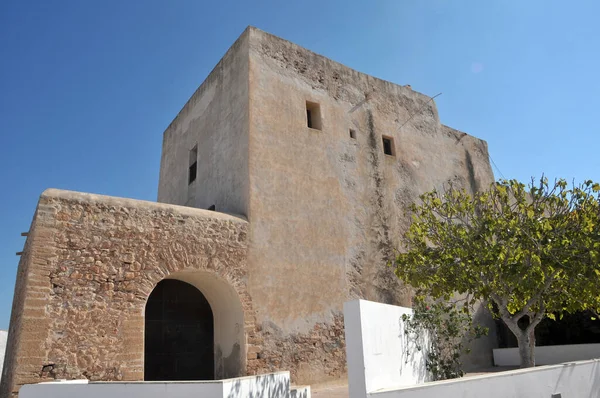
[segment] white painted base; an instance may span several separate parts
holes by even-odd
[[[188,398],[192,397],[213,398],[247,398],[251,397],[272,398],[290,398],[290,377],[288,371],[269,374],[230,379],[210,381],[168,382],[96,382],[78,381],[43,383],[22,386],[19,392],[19,398],[137,398]]]
[[[311,398],[311,390],[310,386],[295,386],[290,388],[290,398]]]
[[[552,365],[566,362],[579,361],[600,358],[600,344],[578,344],[576,345],[567,345],[543,346],[535,347],[535,361],[536,365]],[[520,366],[520,360],[518,348],[493,349],[494,363],[497,366]]]
[[[425,353],[415,349],[415,341],[404,334],[404,323],[402,319],[403,314],[412,315],[412,310],[408,308],[383,304],[364,300],[356,300],[344,304],[344,316],[347,358],[350,398],[364,398],[370,392],[385,388],[418,384],[429,380],[425,365]],[[419,336],[422,345],[425,346],[425,336]]]
[[[593,360],[565,364],[517,370],[429,383],[417,386],[377,391],[369,394],[369,398],[434,398],[438,397],[451,398],[509,398],[532,397],[549,398],[556,397],[569,398],[573,397],[582,398],[600,398],[600,360]]]
[[[2,372],[5,354],[7,341],[8,332],[3,330],[0,330],[0,381],[2,377]]]

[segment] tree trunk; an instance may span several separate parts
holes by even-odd
[[[534,352],[535,348],[535,328],[540,323],[544,316],[545,312],[545,306],[543,302],[540,302],[538,312],[533,314],[520,312],[515,316],[511,315],[506,306],[507,304],[507,299],[498,298],[497,304],[498,304],[502,319],[507,326],[513,333],[517,339],[520,358],[520,367],[522,368],[535,367],[535,356]],[[518,322],[523,316],[527,316],[529,319],[529,324],[524,330],[519,327]]]
[[[530,342],[529,340],[531,355],[531,360],[533,364],[532,366],[535,366],[535,325],[530,325],[527,330],[528,330],[530,337]]]
[[[534,333],[534,328],[529,328],[529,327],[525,330],[520,330],[518,334],[516,334],[518,344],[520,359],[520,367],[522,368],[535,367],[534,347],[535,343]]]

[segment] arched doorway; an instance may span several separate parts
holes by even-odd
[[[166,279],[159,282],[148,298],[145,310],[144,379],[148,381],[169,380],[209,380],[214,379],[214,334],[213,315],[210,304],[201,292],[191,284],[174,279]]]

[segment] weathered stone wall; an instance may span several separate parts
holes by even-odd
[[[224,313],[235,313],[239,307],[241,316],[236,327],[227,316],[219,321],[215,313],[215,329],[220,321],[228,332],[230,346],[220,346],[216,339],[216,350],[224,356],[216,359],[218,377],[232,377],[246,373],[246,340],[256,338],[253,307],[246,288],[247,272],[247,221],[214,212],[161,204],[48,189],[41,197],[19,268],[14,300],[5,369],[0,396],[7,397],[23,384],[58,378],[87,378],[91,380],[143,380],[144,320],[145,303],[154,286],[162,279],[173,277],[195,284],[195,279],[209,281],[212,289],[220,283],[224,289],[204,292],[213,309],[218,308]],[[230,303],[218,303],[219,299],[228,299]]]
[[[43,257],[47,254],[37,248],[33,251],[33,240],[39,241],[43,248],[47,240],[47,234],[38,235],[36,226],[37,220],[46,217],[43,210],[38,209],[34,215],[27,239],[19,262],[13,298],[8,338],[0,384],[0,398],[8,397],[16,379],[23,384],[36,379],[29,375],[37,365],[39,361],[36,352],[29,352],[27,356],[17,355],[22,353],[21,347],[31,344],[35,345],[36,336],[30,332],[36,324],[47,325],[47,320],[42,317],[38,316],[31,320],[24,318],[25,312],[35,311],[37,307],[36,299],[43,298],[47,291],[34,280],[28,281],[30,263],[35,262],[35,266],[43,267],[45,263]],[[29,330],[30,340],[23,339],[23,329]],[[19,374],[15,374],[18,366]]]
[[[400,284],[386,264],[401,243],[400,238],[408,226],[407,208],[421,193],[436,188],[441,189],[449,179],[470,190],[486,187],[493,179],[486,142],[440,124],[434,100],[407,87],[401,86],[360,73],[291,43],[256,29],[251,29],[249,37],[250,109],[249,148],[250,199],[249,212],[249,290],[257,311],[257,323],[268,325],[293,342],[297,335],[309,334],[316,324],[330,328],[341,315],[343,302],[356,297],[396,305],[410,306],[411,292]],[[311,358],[312,372],[298,371],[298,381],[308,383],[342,375],[345,357],[322,354]],[[306,101],[319,104],[322,126],[320,130],[306,127]],[[384,155],[382,140],[384,135],[394,139],[395,156]],[[339,366],[331,368],[331,361],[338,361]],[[355,130],[355,139],[350,136],[349,129]],[[344,345],[341,336],[336,344]],[[292,366],[289,361],[282,368]]]
[[[335,314],[331,322],[317,322],[308,331],[287,333],[273,323],[265,322],[257,326],[264,341],[258,354],[265,364],[260,368],[270,371],[282,369],[290,370],[291,378],[297,383],[301,383],[340,378],[346,371],[346,358],[343,315]]]

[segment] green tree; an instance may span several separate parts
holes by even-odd
[[[412,316],[406,315],[401,316],[405,326],[404,334],[413,340],[414,345],[406,344],[406,363],[411,359],[411,350],[424,351],[426,369],[433,380],[442,380],[460,377],[464,375],[462,360],[464,355],[470,353],[469,343],[482,336],[487,335],[489,329],[473,324],[469,311],[463,311],[463,305],[469,305],[462,300],[451,302],[440,300],[435,301],[425,297],[417,295],[413,301],[413,311]]]
[[[449,300],[457,294],[466,295],[471,302],[482,301],[502,320],[517,338],[522,367],[534,367],[534,329],[545,316],[552,318],[557,314],[589,309],[597,313],[600,308],[600,227],[599,200],[600,184],[587,181],[582,184],[569,186],[565,180],[558,180],[552,185],[543,176],[538,183],[534,180],[527,186],[514,180],[500,180],[487,190],[470,195],[464,190],[456,189],[450,184],[444,192],[433,191],[422,195],[420,202],[411,207],[413,220],[405,236],[405,250],[398,255],[394,264],[396,276],[434,299]]]

